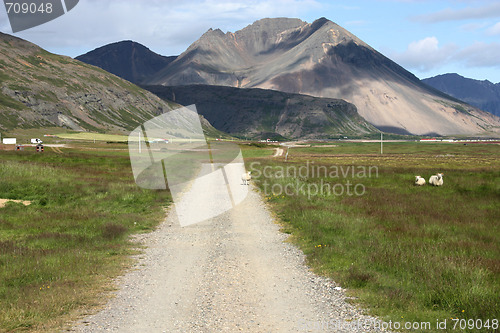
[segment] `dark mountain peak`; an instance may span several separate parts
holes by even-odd
[[[134,83],[140,83],[143,79],[156,73],[173,61],[177,57],[166,57],[158,54],[141,44],[130,40],[126,40],[109,44],[98,48],[83,55],[76,57],[77,60],[99,67],[107,71]]]
[[[441,74],[425,80],[446,80],[465,81],[477,83],[480,82],[490,85],[491,84],[492,85],[493,83],[487,79],[483,80],[478,80],[470,78],[468,78],[456,73],[444,73],[446,74]]]
[[[78,56],[79,57],[85,56],[89,54],[110,50],[116,48],[126,48],[133,47],[134,44],[139,44],[135,42],[130,40],[123,40],[125,41],[120,41],[111,43],[97,48],[82,55]]]
[[[444,74],[438,75],[435,77],[447,78],[445,77],[450,78],[458,78],[463,79],[464,77],[456,73],[446,73]]]
[[[436,84],[440,86],[444,89],[447,87],[456,86],[463,86],[467,85],[472,86],[482,85],[491,86],[494,84],[487,80],[478,80],[462,76],[456,73],[448,73],[439,75],[422,80],[428,84],[431,83],[432,86]]]
[[[317,19],[313,22],[334,22],[324,17],[321,17]]]
[[[137,46],[141,46],[145,48],[147,48],[146,47],[139,43],[131,40],[122,40],[124,41],[120,41],[113,43],[107,44],[110,45],[126,45]]]
[[[99,47],[80,56],[76,57],[76,59],[80,60],[80,58],[93,57],[105,53],[113,52],[117,51],[126,52],[131,52],[134,50],[139,50],[145,52],[149,52],[153,53],[158,56],[164,57],[155,53],[145,46],[137,42],[130,40],[121,41],[112,43]]]
[[[337,25],[337,24],[330,20],[324,17],[322,17],[314,21],[310,24],[311,28],[311,29],[315,31],[320,29],[323,27],[341,27]]]
[[[467,78],[455,73],[448,73],[429,78],[423,80],[423,82],[433,87],[454,97],[464,101],[483,110],[487,111],[495,115],[500,116],[500,84],[494,84],[488,80],[478,80]]]

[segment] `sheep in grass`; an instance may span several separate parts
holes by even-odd
[[[251,180],[251,172],[249,171],[247,172],[242,174],[241,178],[243,182],[243,185],[249,185],[249,181]]]
[[[429,180],[429,184],[435,186],[442,186],[443,184],[443,175],[445,174],[439,173],[436,175],[432,175]]]
[[[415,185],[422,186],[426,184],[426,182],[424,178],[420,176],[416,176],[415,179]]]

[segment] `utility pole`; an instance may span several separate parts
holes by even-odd
[[[379,153],[383,154],[383,134],[381,131],[380,135],[381,134],[380,142],[381,146],[381,152]]]

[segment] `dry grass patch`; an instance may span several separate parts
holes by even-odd
[[[26,206],[30,205],[31,203],[31,201],[23,200],[4,199],[3,199],[0,199],[0,208],[5,207],[8,202],[20,203]]]

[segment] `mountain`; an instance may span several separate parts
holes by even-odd
[[[216,128],[232,135],[253,138],[262,138],[275,137],[291,139],[324,138],[337,138],[341,135],[360,135],[379,132],[374,127],[359,116],[354,105],[338,99],[324,98],[259,89],[246,89],[229,87],[202,85],[168,87],[164,86],[142,86],[162,98],[185,105],[196,104],[198,112],[202,115]]]
[[[52,54],[29,42],[0,32],[0,130],[6,130],[16,128],[29,128],[55,126],[65,127],[77,130],[120,132],[133,129],[139,124],[175,107],[175,103],[168,103],[129,82],[98,68],[68,57]]]
[[[177,58],[173,56],[168,57],[157,54],[140,44],[132,41],[122,41],[103,46],[87,53],[74,58],[81,61],[101,68],[107,71],[134,83],[139,83],[148,77],[154,74],[165,67]]]
[[[404,134],[473,134],[500,129],[500,119],[451,97],[422,83],[418,78],[378,52],[349,32],[336,24],[324,18],[308,23],[298,19],[279,18],[260,20],[245,28],[234,33],[210,29],[175,60],[156,74],[144,80],[143,84],[171,86],[201,84],[248,88],[260,88],[323,97],[343,99],[355,105],[360,115],[381,130]]]
[[[497,116],[500,116],[500,83],[495,84],[487,80],[483,80],[483,81],[466,78],[457,74],[449,73],[421,80],[425,83],[449,95],[464,101],[485,111],[487,111]]]

